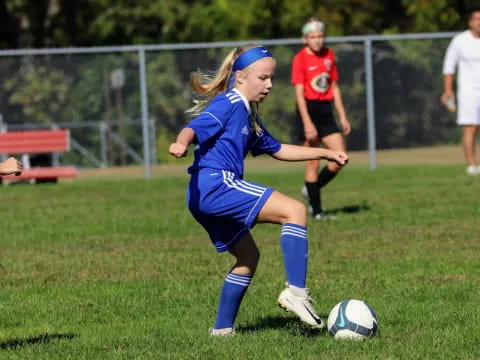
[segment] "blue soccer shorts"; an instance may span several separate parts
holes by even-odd
[[[232,248],[239,239],[255,226],[257,216],[272,193],[275,189],[243,180],[230,171],[207,168],[203,168],[192,175],[187,191],[187,204],[195,219],[205,228],[218,252],[224,252]]]

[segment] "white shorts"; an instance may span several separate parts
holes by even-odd
[[[480,94],[474,95],[470,93],[465,96],[459,96],[458,105],[457,125],[480,125]]]

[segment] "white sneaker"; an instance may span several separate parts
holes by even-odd
[[[480,173],[480,166],[471,165],[467,167],[466,172],[469,175],[479,175]]]
[[[220,329],[210,328],[209,330],[210,336],[230,336],[235,334],[235,329],[231,327],[227,328],[224,328]]]
[[[323,220],[327,221],[330,220],[334,221],[339,219],[336,216],[332,215],[328,215],[324,212],[323,212],[316,214],[314,217],[315,220]]]
[[[287,284],[285,289],[280,294],[277,301],[280,307],[287,311],[290,311],[296,314],[306,324],[313,328],[320,329],[325,326],[323,322],[318,315],[312,305],[313,300],[308,293],[308,289],[292,288]],[[296,294],[293,294],[295,290]]]

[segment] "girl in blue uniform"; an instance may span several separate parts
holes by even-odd
[[[306,209],[303,203],[280,193],[269,187],[243,180],[245,157],[249,151],[254,155],[267,154],[278,160],[297,161],[316,159],[325,159],[343,166],[349,160],[344,152],[318,148],[281,144],[269,134],[261,122],[258,113],[258,104],[270,93],[276,63],[268,49],[257,45],[249,45],[230,51],[214,78],[206,78],[200,72],[192,76],[191,87],[204,98],[188,111],[197,116],[180,133],[169,149],[170,154],[178,158],[185,156],[190,144],[197,143],[194,162],[188,169],[191,178],[187,191],[187,203],[195,219],[205,228],[218,252],[229,252],[237,260],[226,277],[222,288],[215,325],[209,333],[213,336],[234,334],[234,323],[240,304],[254,274],[259,260],[259,252],[249,230],[257,223],[274,223],[282,225],[280,240],[286,269],[287,286],[280,294],[277,301],[281,307],[298,315],[303,322],[314,328],[322,328],[324,324],[312,306],[312,300],[305,287],[308,249],[306,222]]]

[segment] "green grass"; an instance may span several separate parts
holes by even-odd
[[[327,333],[306,331],[293,316],[280,310],[275,302],[285,280],[279,242],[280,226],[259,224],[252,232],[262,254],[258,271],[244,300],[237,321],[237,335],[230,338],[210,338],[207,331],[213,322],[222,280],[232,263],[230,255],[216,253],[202,228],[193,220],[184,203],[184,189],[188,180],[187,176],[164,176],[147,181],[138,179],[83,181],[53,185],[0,187],[2,230],[0,242],[0,359],[320,359],[474,359],[480,357],[480,228],[478,224],[480,178],[466,177],[461,166],[383,166],[375,172],[352,165],[325,190],[323,203],[341,218],[336,222],[309,222],[309,284],[319,312],[325,316],[336,303],[347,298],[365,299],[379,315],[380,336],[364,342],[335,341]],[[298,199],[303,174],[299,167],[263,171],[259,169],[248,172],[248,179],[269,185]]]

